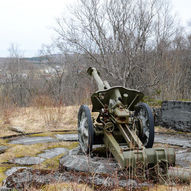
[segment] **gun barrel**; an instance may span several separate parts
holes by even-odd
[[[100,77],[100,76],[97,70],[95,69],[97,68],[91,67],[89,69],[88,67],[87,73],[91,76],[93,76],[95,80],[98,87],[98,90],[102,90],[107,89],[107,88],[104,83]]]

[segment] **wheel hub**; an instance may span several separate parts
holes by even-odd
[[[137,125],[138,135],[143,144],[146,148],[152,148],[152,147],[154,140],[154,122],[152,114],[152,112],[146,103],[142,103],[138,105],[135,114],[136,120],[138,121]]]
[[[81,117],[81,118],[78,130],[79,138],[80,145],[84,153],[87,149],[88,147],[88,130],[87,117],[86,117],[84,112],[82,112]]]

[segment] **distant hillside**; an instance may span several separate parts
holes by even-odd
[[[8,58],[0,57],[0,64],[5,64],[7,62]]]
[[[47,57],[51,57],[55,59],[55,60],[59,60],[61,55],[62,54],[54,54],[50,56],[45,56],[29,57],[25,57],[21,58],[21,60],[26,61],[28,63],[30,62],[32,64],[46,64],[48,61]],[[0,57],[0,64],[6,64],[9,60],[11,58],[7,57]]]
[[[22,59],[26,60],[31,61],[39,62],[44,58],[42,57],[27,57]]]

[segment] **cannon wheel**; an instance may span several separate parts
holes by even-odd
[[[83,153],[86,154],[90,153],[92,151],[92,147],[94,142],[94,133],[93,124],[90,111],[87,105],[81,105],[81,106],[78,113],[78,133],[79,143]]]
[[[136,107],[135,112],[135,116],[138,118],[139,122],[139,126],[138,128],[140,132],[138,133],[141,141],[146,148],[152,148],[154,141],[154,120],[151,109],[150,108],[146,103],[139,103]]]

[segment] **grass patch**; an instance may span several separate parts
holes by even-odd
[[[9,148],[6,152],[1,154],[0,161],[0,163],[8,161],[14,158],[18,158],[28,156],[36,156],[36,155],[41,153],[45,150],[59,147],[63,147],[68,149],[72,149],[78,146],[78,142],[55,142],[53,143],[39,143],[32,145],[15,145]]]
[[[49,131],[46,132],[34,134],[29,135],[28,137],[54,137],[54,133],[53,133]]]
[[[63,183],[51,184],[47,185],[42,188],[42,191],[92,191],[94,190],[87,185],[82,184],[78,184],[74,182],[69,183],[65,182],[67,183]]]
[[[153,191],[189,191],[191,190],[191,186],[187,185],[189,186],[181,185],[172,185],[174,186],[168,185],[156,185],[152,187],[148,187],[150,188],[146,190]]]
[[[8,171],[9,167],[1,166],[0,167],[0,186],[3,186],[1,185],[2,181],[6,178],[6,175],[4,174],[7,169]]]
[[[155,126],[155,132],[158,133],[164,133],[171,134],[184,135],[184,137],[186,133],[186,136],[191,136],[191,133],[187,132],[178,131],[173,129],[163,127],[159,126]]]
[[[80,144],[77,142],[57,142],[55,143],[49,143],[47,147],[47,149],[51,149],[61,147],[68,149],[69,149],[69,150],[74,148],[78,146]]]
[[[51,170],[58,170],[59,166],[59,159],[67,153],[62,153],[64,154],[61,154],[57,156],[50,159],[45,160],[44,162],[37,166],[32,167],[34,168],[37,168]]]
[[[11,145],[11,146],[6,152],[1,154],[0,157],[0,163],[7,162],[12,159],[17,158],[28,156],[35,156],[39,154],[44,152],[44,150],[63,147],[63,148],[72,149],[78,146],[78,142],[52,142],[48,143],[40,143],[32,145]],[[34,165],[30,167],[34,168],[55,169],[58,169],[59,164],[59,160],[65,153],[64,153],[50,159],[45,160],[44,162],[39,165]],[[0,184],[6,177],[7,176],[3,173],[11,167],[18,166],[13,164],[9,165],[5,164],[6,165],[0,166]]]
[[[0,113],[0,127],[1,125],[0,132],[1,136],[6,136],[15,134],[19,134],[8,129],[8,127],[18,127],[23,131],[26,133],[37,132],[41,131],[44,132],[45,130],[49,131],[58,129],[62,129],[73,130],[77,129],[77,115],[79,107],[80,106],[69,106],[55,107],[53,106],[49,107],[43,106],[45,107],[22,107],[24,108],[15,107],[14,109],[10,110],[9,115],[6,115],[6,119],[4,113]],[[5,122],[9,120],[9,123]]]
[[[0,161],[0,163],[8,161],[15,158],[18,158],[26,156],[34,156],[43,150],[46,149],[47,146],[43,144],[39,143],[41,144],[27,145],[14,145],[8,149],[5,153],[1,154]]]
[[[70,131],[64,132],[64,129],[63,131],[61,130],[59,131],[54,132],[50,131],[46,131],[42,133],[32,134],[28,136],[31,137],[47,137],[45,136],[55,137],[56,134],[75,134],[78,132],[76,130],[72,130]]]
[[[155,107],[160,107],[162,104],[162,100],[159,100],[146,96],[145,95],[142,101],[142,102],[146,103],[150,106]]]
[[[8,145],[7,140],[0,139],[0,146],[8,146],[9,144]]]
[[[70,142],[70,145],[69,143],[67,147],[64,147],[69,149],[69,150],[74,148],[78,146],[80,144],[77,142]]]

